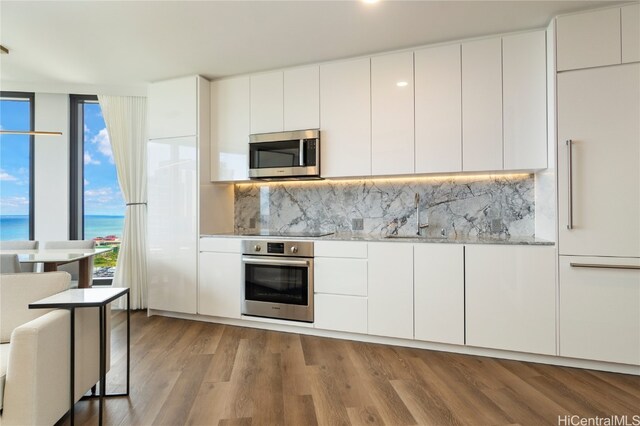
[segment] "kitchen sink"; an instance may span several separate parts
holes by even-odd
[[[428,236],[408,235],[388,235],[383,238],[388,239],[405,239],[426,240],[443,240],[448,239],[448,237],[440,236],[441,237],[435,236]]]

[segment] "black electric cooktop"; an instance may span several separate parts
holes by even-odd
[[[314,238],[326,236],[334,234],[331,232],[314,232],[292,231],[284,232],[278,231],[263,230],[255,232],[244,233],[241,235],[248,236],[280,237],[303,238]]]

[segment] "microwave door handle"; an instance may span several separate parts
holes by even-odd
[[[300,139],[299,144],[299,165],[300,167],[304,167],[305,165],[305,141],[304,139]]]
[[[242,262],[249,264],[257,264],[279,266],[309,266],[309,260],[296,260],[280,259],[276,260],[272,259],[252,258],[246,257],[242,257]]]

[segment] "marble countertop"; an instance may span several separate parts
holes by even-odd
[[[453,238],[449,237],[429,237],[407,236],[393,236],[387,237],[379,235],[367,235],[344,233],[337,233],[320,237],[305,238],[286,236],[261,236],[249,235],[241,233],[223,233],[219,234],[201,235],[204,238],[209,237],[216,238],[223,237],[228,238],[292,240],[333,241],[353,241],[376,242],[394,242],[417,243],[465,244],[486,244],[509,245],[554,245],[554,242],[534,237],[506,237],[472,236],[457,237]]]

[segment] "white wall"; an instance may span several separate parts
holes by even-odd
[[[35,93],[35,130],[62,131],[63,136],[36,136],[34,154],[34,209],[35,239],[40,241],[57,240],[67,240],[69,236],[69,136],[69,94]]]

